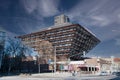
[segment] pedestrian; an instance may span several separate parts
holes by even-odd
[[[75,76],[75,71],[72,71],[72,76]]]

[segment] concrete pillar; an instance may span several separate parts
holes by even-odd
[[[90,73],[92,73],[92,67],[90,67]]]
[[[93,67],[94,73],[95,75],[95,67]]]
[[[91,71],[91,74],[93,72],[92,68],[94,67],[90,67]]]
[[[89,67],[87,67],[87,71],[89,71]]]

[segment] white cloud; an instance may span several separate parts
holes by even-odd
[[[58,0],[41,0],[40,2],[40,6],[39,4],[38,9],[39,13],[42,13],[42,16],[49,17],[47,16],[52,16],[58,13],[59,12],[58,7]]]
[[[85,27],[87,27],[93,31],[99,38],[100,39],[103,41],[105,40],[112,39],[115,37],[120,35],[120,31],[119,33],[120,27],[119,28],[120,22],[120,17],[119,19],[120,10],[120,6],[119,8],[120,2],[119,0],[99,0],[101,1],[95,0],[90,1],[88,0],[84,0],[82,1],[81,1],[69,11],[68,10],[68,14],[67,12],[68,16],[72,19],[70,20],[80,23],[81,25],[85,25]],[[114,34],[112,30],[116,30],[118,31],[114,31]]]
[[[112,30],[112,32],[118,31],[116,30]]]
[[[119,19],[120,18],[120,14],[118,14]]]
[[[16,25],[20,28],[21,32],[25,33],[26,34],[33,32],[35,32],[41,29],[43,26],[46,27],[46,26],[43,25],[45,24],[43,19],[39,20],[32,19],[20,17],[17,17],[13,19],[16,21]]]
[[[37,5],[37,0],[22,0],[22,2],[24,6],[24,7],[28,13],[32,13],[37,7],[36,3]]]
[[[59,3],[59,0],[22,0],[22,4],[23,4],[26,11],[30,14],[35,13],[35,15],[44,16],[42,17],[47,17],[55,15],[58,13],[59,13],[58,7]]]
[[[23,7],[27,13],[31,16],[35,18],[35,19],[20,18],[16,18],[15,20],[19,20],[17,24],[20,28],[21,30],[21,32],[28,33],[35,32],[41,30],[41,28],[46,27],[44,20],[45,17],[50,17],[55,15],[59,13],[58,7],[59,3],[59,0],[20,0]]]
[[[120,38],[117,38],[116,41],[116,45],[119,45],[120,47]]]
[[[118,18],[117,14],[118,15],[120,10],[118,6],[119,4],[120,6],[120,3],[116,3],[115,1],[110,0],[106,0],[96,1],[98,0],[86,1],[85,0],[83,1],[79,3],[77,3],[79,4],[75,6],[69,11],[68,15],[72,16],[71,18],[76,21],[77,19],[77,22],[79,18],[79,21],[83,21],[90,20],[88,24],[87,22],[87,24],[95,25],[92,23],[96,23],[96,25],[103,26],[105,26],[117,21],[118,20],[117,16]],[[116,6],[113,6],[114,5]]]
[[[17,36],[17,34],[9,31],[9,30],[4,29],[1,25],[0,27],[0,31],[2,31],[6,32],[7,35],[5,36],[9,36],[13,37]]]
[[[110,24],[110,20],[104,16],[91,16],[91,20],[92,18],[93,20],[91,24],[92,25],[98,25],[103,27]]]

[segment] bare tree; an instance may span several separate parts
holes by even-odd
[[[0,31],[0,68],[1,68],[3,56],[4,50],[5,40],[5,36],[6,38],[5,32],[1,31]]]
[[[7,40],[6,51],[8,55],[9,53],[9,56],[13,56],[11,57],[18,55],[18,53],[21,47],[21,42],[19,40],[15,39],[8,38]]]
[[[38,52],[40,56],[40,57],[42,60],[40,61],[46,61],[46,63],[49,59],[53,60],[54,58],[53,57],[54,53],[53,50],[54,52],[53,48],[52,43],[51,43],[48,41],[42,41],[39,43],[39,47],[37,48],[39,48],[39,52]]]
[[[25,57],[25,52],[29,49],[24,45],[23,45],[21,41],[18,39],[12,38],[8,38],[7,40],[7,44],[5,50],[5,54],[7,54],[9,59],[8,66],[9,66],[8,69],[8,74],[11,70],[11,68],[17,65],[19,65],[19,64],[21,61],[22,57]]]
[[[4,47],[3,42],[0,41],[0,68],[1,68],[3,56],[4,51]]]

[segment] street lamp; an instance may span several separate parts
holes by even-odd
[[[67,63],[69,64],[71,60],[70,59],[69,57]]]
[[[38,56],[38,73],[40,73],[40,53]]]
[[[56,46],[54,46],[54,74],[56,71]]]

